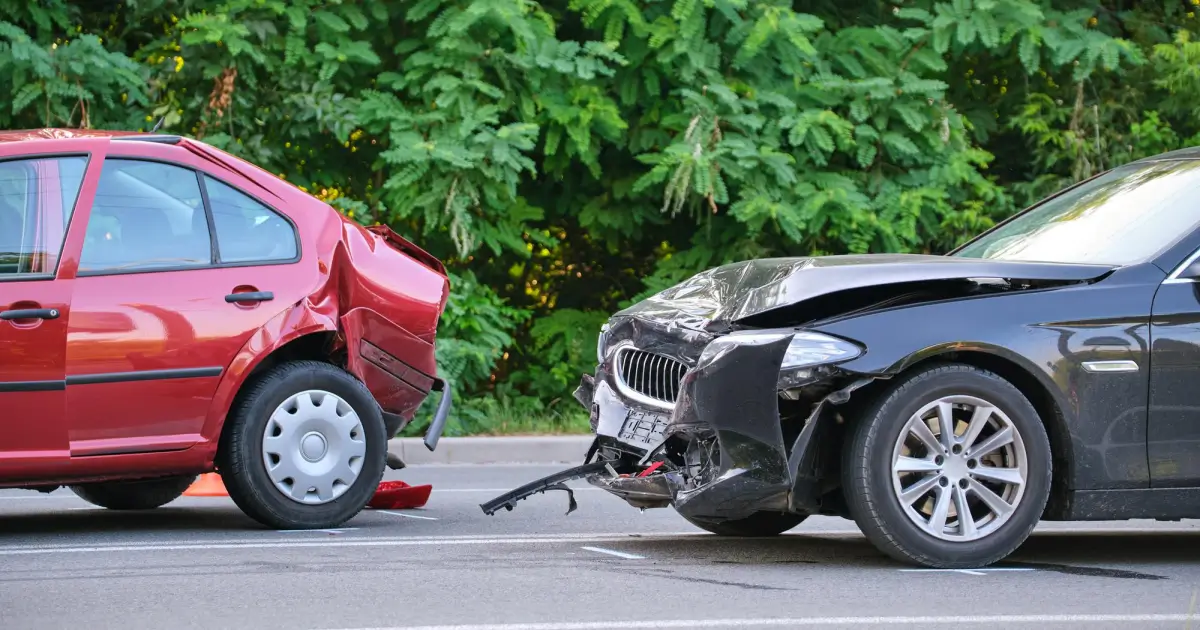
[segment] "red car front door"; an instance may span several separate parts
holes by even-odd
[[[87,172],[88,156],[61,156],[0,158],[0,411],[0,482],[58,475],[69,456],[66,420],[64,416],[65,345],[72,281],[59,276],[67,230]]]
[[[70,450],[73,457],[179,450],[199,443],[220,377],[252,335],[276,315],[306,295],[306,287],[293,278],[300,252],[291,223],[240,191],[200,171],[182,148],[148,145],[136,156],[114,156],[115,143],[103,166],[80,259],[80,267],[73,294],[66,352],[67,413],[70,419]],[[146,153],[169,156],[153,160],[143,159]]]

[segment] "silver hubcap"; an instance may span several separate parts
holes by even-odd
[[[276,408],[266,425],[263,441],[264,464],[270,478],[278,490],[294,501],[305,504],[322,504],[337,499],[351,487],[361,472],[366,451],[365,435],[359,416],[347,402],[332,393],[320,390],[308,390],[291,396]]]
[[[925,532],[939,539],[958,542],[975,540],[988,536],[1006,523],[1021,501],[1028,472],[1028,459],[1020,433],[1005,413],[985,400],[969,396],[948,396],[929,403],[909,418],[897,439],[892,456],[892,477],[895,494],[907,516]]]

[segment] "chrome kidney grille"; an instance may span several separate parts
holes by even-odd
[[[688,368],[684,363],[668,357],[627,347],[619,350],[615,358],[617,379],[619,384],[626,394],[636,399],[642,398],[649,399],[641,401],[661,406],[672,406],[678,398],[682,379]]]

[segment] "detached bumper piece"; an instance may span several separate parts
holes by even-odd
[[[684,481],[678,472],[665,472],[658,469],[666,462],[658,461],[648,466],[642,466],[622,459],[605,459],[600,446],[602,439],[597,439],[585,458],[589,463],[558,472],[515,489],[481,505],[481,509],[490,516],[502,508],[511,511],[518,501],[549,490],[561,490],[568,494],[569,505],[567,515],[578,508],[573,491],[566,485],[568,481],[585,478],[590,485],[600,488],[623,499],[631,505],[642,509],[668,506]]]
[[[502,508],[511,511],[517,502],[535,494],[543,493],[549,490],[560,490],[567,492],[569,503],[567,515],[576,510],[578,506],[572,490],[567,486],[565,482],[590,476],[605,470],[611,465],[607,462],[594,462],[562,471],[524,485],[480,505],[485,514],[492,515]]]
[[[429,451],[434,451],[445,427],[451,409],[452,401],[451,388],[449,383],[442,379],[435,379],[433,390],[442,392],[442,396],[437,409],[423,441]]]

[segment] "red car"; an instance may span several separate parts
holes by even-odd
[[[176,136],[59,130],[0,132],[0,487],[50,491],[63,484],[96,505],[114,509],[150,509],[178,498],[201,472],[219,471],[231,497],[248,516],[275,528],[328,528],[354,517],[372,497],[386,466],[404,466],[387,452],[387,440],[406,425],[432,389],[445,392],[424,443],[433,450],[449,413],[449,388],[436,375],[434,336],[450,288],[442,263],[384,226],[362,227],[280,178],[205,144]]]

